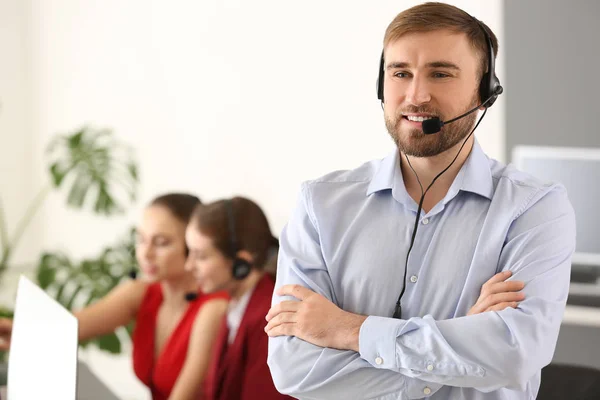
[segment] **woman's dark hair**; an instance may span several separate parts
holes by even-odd
[[[263,211],[255,202],[243,197],[235,197],[229,200],[220,200],[209,204],[197,206],[192,217],[191,222],[202,234],[211,237],[216,248],[228,257],[232,258],[236,254],[232,254],[233,240],[233,233],[229,231],[232,225],[235,230],[235,240],[238,250],[247,250],[253,257],[253,267],[262,270],[279,246],[279,240],[272,235],[268,221]],[[233,221],[228,220],[232,217]]]
[[[188,224],[195,209],[201,202],[199,198],[193,195],[184,193],[169,193],[156,197],[150,204],[150,206],[162,206],[166,208],[179,220],[185,224]]]

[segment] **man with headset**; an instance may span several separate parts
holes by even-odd
[[[472,135],[476,127],[477,110],[486,111],[503,91],[493,69],[498,42],[489,28],[466,12],[446,4],[426,3],[401,12],[386,29],[377,93],[383,106],[386,126],[397,148],[388,158],[367,163],[352,171],[337,171],[302,185],[299,203],[281,235],[276,290],[265,330],[270,337],[268,361],[275,385],[283,393],[306,399],[531,399],[537,397],[541,369],[551,361],[568,293],[571,257],[575,247],[575,217],[563,186],[544,183],[487,157]],[[470,308],[488,295],[492,286],[507,279],[506,284],[518,280],[526,283],[519,304],[502,302],[501,297],[512,293],[496,293],[497,308]]]

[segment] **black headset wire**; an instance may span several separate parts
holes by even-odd
[[[423,187],[418,176],[418,175],[412,166],[408,157],[406,157],[408,164],[416,178],[421,190],[421,197],[419,202],[414,225],[411,240],[407,254],[406,259],[403,278],[403,284],[401,292],[396,303],[395,309],[393,317],[398,319],[401,318],[402,309],[401,308],[401,301],[406,289],[406,281],[409,257],[414,244],[418,228],[420,216],[425,196],[429,190],[439,177],[443,174],[455,163],[463,148],[478,126],[485,116],[488,108],[485,108],[482,115],[474,127],[464,141],[456,155],[450,164],[434,178],[425,191],[423,191]]]

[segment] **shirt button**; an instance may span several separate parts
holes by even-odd
[[[416,283],[418,279],[419,278],[415,275],[414,275],[410,277],[410,281],[413,283]]]
[[[435,368],[434,367],[432,364],[428,364],[426,368],[428,372],[429,371],[431,371]]]
[[[424,218],[422,221],[423,224],[426,225],[429,223],[429,219],[428,218]]]
[[[383,364],[383,359],[381,357],[377,357],[375,360],[375,362],[378,366],[379,365]]]
[[[423,391],[424,394],[427,395],[431,394],[431,389],[429,387],[425,387]]]

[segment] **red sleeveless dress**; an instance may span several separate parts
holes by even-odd
[[[140,381],[150,388],[153,400],[164,400],[168,399],[186,359],[190,335],[195,318],[202,305],[208,300],[216,298],[227,298],[225,293],[220,293],[208,295],[200,295],[194,300],[190,302],[188,307],[178,324],[164,344],[157,359],[155,359],[155,338],[157,314],[163,300],[162,289],[160,283],[153,283],[148,287],[137,315],[135,328],[132,335],[133,349],[133,370]]]

